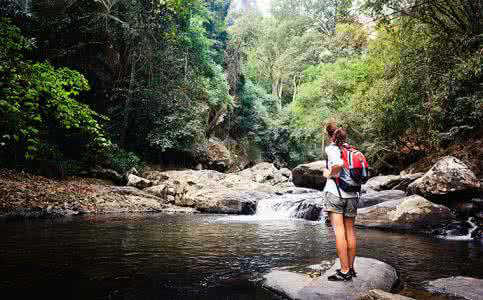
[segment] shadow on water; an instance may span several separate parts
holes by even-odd
[[[53,221],[43,220],[10,223],[2,225],[0,251],[0,260],[2,267],[0,274],[0,293],[3,299],[25,299],[35,297],[55,299],[274,299],[274,295],[261,287],[259,280],[262,274],[273,268],[310,265],[335,258],[334,239],[323,223],[299,220],[283,219],[258,220],[253,217],[240,217],[217,215],[176,215],[155,214],[149,215],[93,216]],[[451,276],[468,276],[481,278],[483,267],[481,246],[468,242],[440,240],[424,236],[357,229],[359,255],[376,258],[392,265],[398,269],[405,284],[404,294],[422,294],[422,281]]]

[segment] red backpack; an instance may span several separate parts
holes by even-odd
[[[369,177],[368,170],[368,164],[366,159],[362,152],[361,152],[356,148],[346,143],[339,148],[341,152],[341,157],[344,163],[344,165],[339,175],[340,176],[336,178],[336,182],[339,187],[346,192],[360,192],[362,184],[366,183]]]

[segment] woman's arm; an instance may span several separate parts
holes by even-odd
[[[326,148],[326,151],[328,159],[331,163],[331,168],[329,169],[324,169],[323,172],[323,176],[328,178],[329,177],[337,176],[340,172],[343,166],[343,162],[340,156],[341,156],[340,150],[336,147],[334,146],[330,146]]]

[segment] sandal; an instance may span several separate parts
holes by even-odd
[[[346,274],[341,272],[340,269],[337,269],[335,274],[328,276],[328,280],[331,281],[347,281],[352,280],[352,274],[351,276],[350,271]]]

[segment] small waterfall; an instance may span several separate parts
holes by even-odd
[[[258,201],[255,215],[245,215],[229,216],[221,218],[218,220],[231,221],[257,221],[276,220],[299,219],[303,219],[315,221],[320,220],[322,212],[322,192],[308,192],[310,193],[290,194],[276,195],[272,197]]]
[[[258,202],[255,216],[259,219],[277,219],[300,218],[310,220],[319,220],[321,212],[321,207],[322,193],[318,192],[313,193],[293,194],[287,194],[264,200]]]
[[[452,240],[469,241],[473,240],[472,232],[477,229],[478,225],[473,222],[473,218],[471,216],[467,221],[463,222],[455,222],[448,225],[441,230],[438,231],[437,237],[448,240]]]

